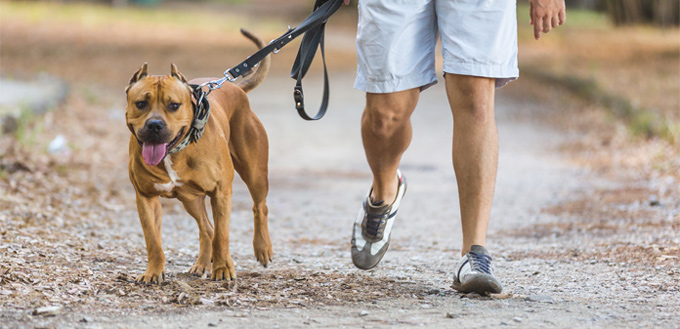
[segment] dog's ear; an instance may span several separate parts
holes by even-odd
[[[132,85],[148,75],[147,70],[148,66],[145,62],[133,75],[130,80],[128,85],[125,91],[127,93],[129,89]]]
[[[171,65],[171,77],[173,77],[186,84],[188,84],[188,81],[183,75],[177,68],[177,67],[173,62]]]

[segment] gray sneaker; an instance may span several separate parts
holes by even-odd
[[[352,243],[351,251],[353,263],[359,268],[366,270],[375,267],[380,261],[389,247],[389,241],[394,220],[402,199],[406,190],[406,180],[399,170],[397,172],[399,183],[397,195],[393,203],[388,205],[381,202],[374,204],[371,199],[372,189],[370,190],[354,223],[351,243]]]
[[[492,259],[485,247],[478,245],[473,245],[470,251],[461,258],[454,273],[453,288],[463,293],[475,292],[483,295],[487,293],[500,293],[502,290],[502,285],[495,277],[492,263]]]

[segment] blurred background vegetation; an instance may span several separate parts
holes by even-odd
[[[253,52],[253,47],[239,35],[238,29],[245,26],[269,41],[286,31],[286,26],[298,24],[310,11],[314,0],[205,0],[183,1],[174,0],[10,1],[0,1],[0,75],[19,78],[45,72],[73,83],[95,83],[119,87],[127,83],[128,75],[143,62],[165,66],[174,61],[190,76],[217,75],[230,65],[234,65]],[[625,124],[636,136],[664,139],[675,145],[680,144],[680,9],[679,0],[567,0],[567,23],[539,41],[533,40],[528,11],[528,0],[520,0],[518,4],[520,71],[524,78],[568,90],[571,95],[602,107],[616,120]],[[342,8],[329,22],[327,43],[330,65],[344,72],[351,72],[355,67],[354,33],[356,28],[356,12],[351,8]],[[273,62],[272,73],[288,71],[296,49],[295,42],[281,52]]]

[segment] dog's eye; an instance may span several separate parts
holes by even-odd
[[[170,111],[174,111],[178,110],[181,105],[180,103],[170,103],[168,106],[168,110]]]
[[[146,107],[147,106],[147,102],[145,101],[139,101],[135,103],[136,107],[141,110],[142,109]]]

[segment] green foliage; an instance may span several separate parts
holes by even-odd
[[[245,23],[245,18],[225,13],[218,13],[198,11],[189,13],[181,11],[152,7],[136,7],[114,8],[102,4],[72,3],[61,4],[38,2],[3,2],[0,12],[0,18],[21,18],[30,22],[38,22],[51,21],[79,25],[85,28],[107,26],[113,23],[124,23],[142,28],[150,26],[161,27],[203,26],[220,30],[236,30]]]
[[[36,143],[37,137],[43,129],[42,124],[36,123],[38,120],[34,120],[35,116],[34,112],[27,109],[23,109],[20,115],[17,119],[17,129],[13,134],[15,138],[20,144],[28,146],[29,145],[33,145]]]
[[[680,144],[680,124],[672,122],[658,113],[640,106],[635,106],[625,97],[608,92],[603,88],[593,79],[582,78],[574,75],[567,75],[559,76],[530,67],[520,69],[525,74],[542,81],[559,86],[573,93],[577,96],[599,105],[607,109],[612,116],[626,123],[626,124],[633,135],[647,138],[658,137],[676,145]]]
[[[606,30],[612,28],[613,26],[605,13],[583,9],[567,7],[566,18],[566,24],[558,28],[550,35],[566,33],[570,31],[587,29],[592,30]],[[518,26],[518,35],[519,41],[525,41],[533,39],[533,27],[530,23],[530,12],[528,4],[518,4],[517,8]]]

